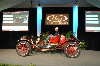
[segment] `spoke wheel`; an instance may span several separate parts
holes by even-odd
[[[16,50],[17,54],[24,57],[28,55],[29,55],[29,53],[30,49],[31,51],[30,46],[28,42],[19,42],[16,46]]]
[[[72,57],[75,58],[79,56],[80,52],[80,48],[78,44],[74,43],[70,43],[66,44],[66,46],[64,48],[64,52],[67,57],[72,58]]]

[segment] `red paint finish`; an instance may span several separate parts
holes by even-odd
[[[50,36],[50,40],[49,43],[52,43],[50,42],[54,43],[58,43],[60,36],[61,35],[57,36],[56,38],[51,38]]]

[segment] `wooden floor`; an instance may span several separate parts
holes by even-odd
[[[16,49],[0,49],[0,63],[5,63],[13,65],[14,64],[18,65],[22,65],[26,66],[31,64],[32,63],[36,65],[37,66],[100,66],[100,51],[86,50],[81,50],[81,53],[79,57],[75,58],[68,58],[63,54],[65,53],[52,53],[52,54],[49,52],[46,53],[42,52],[32,52],[34,53],[29,56],[25,57],[23,57],[19,56],[16,52]]]

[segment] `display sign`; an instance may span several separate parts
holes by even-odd
[[[3,20],[2,27],[2,31],[28,31],[28,21],[29,11],[16,11],[12,12],[3,12]]]
[[[69,14],[46,14],[45,26],[46,25],[69,25]]]
[[[85,11],[85,31],[88,32],[100,32],[100,11]]]

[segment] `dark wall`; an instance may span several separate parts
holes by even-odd
[[[29,12],[29,31],[22,32],[20,31],[6,32],[2,32],[2,12],[0,12],[0,44],[1,44],[0,48],[5,48],[3,49],[8,48],[15,48],[16,46],[16,42],[21,36],[26,35],[32,35],[36,36],[37,32],[36,29],[37,31],[37,11],[36,13],[37,9],[35,8],[31,8],[25,9],[19,8],[21,9],[8,9],[4,11],[8,11],[19,10],[17,11],[24,10],[28,10]],[[85,11],[90,11],[95,10],[99,11],[100,9],[98,8],[82,7],[77,8],[79,9],[78,14],[79,18],[78,16],[78,23],[79,21],[78,26],[78,39],[82,41],[83,40],[85,40],[86,44],[88,47],[85,49],[94,50],[100,50],[99,45],[100,47],[99,42],[100,44],[99,38],[100,38],[99,34],[100,34],[99,32],[92,33],[94,32],[85,32]],[[73,8],[71,7],[65,7],[67,8],[63,7],[58,7],[54,8],[56,7],[52,7],[46,8],[46,7],[42,9],[42,22],[41,26],[42,24],[41,28],[42,32],[51,31],[53,34],[54,32],[54,28],[57,27],[57,25],[52,25],[54,26],[49,25],[45,25],[45,20],[46,14],[69,14],[69,25],[59,25],[58,28],[59,26],[59,30],[60,34],[65,32],[72,31],[73,31]]]
[[[43,8],[43,9],[42,13],[43,11],[42,17],[43,15],[41,30],[42,28],[42,32],[51,31],[53,34],[55,31],[55,27],[59,27],[59,30],[60,34],[65,32],[72,31],[73,31],[73,8],[71,7],[66,7],[68,8],[62,7],[55,7],[57,8],[53,7],[48,7],[50,8]],[[69,14],[69,25],[45,25],[45,20],[46,14]]]
[[[17,43],[17,40],[21,38],[22,36],[26,35],[30,36],[31,35],[36,36],[37,32],[36,29],[37,31],[37,19],[36,14],[37,16],[37,12],[36,8],[30,8],[32,9],[28,8],[30,9],[24,8],[14,8],[16,9],[12,8],[13,9],[7,9],[3,11],[23,11],[25,10],[29,11],[29,23],[28,21],[29,28],[28,26],[29,31],[2,31],[2,23],[3,17],[2,19],[3,15],[2,17],[3,13],[1,11],[0,14],[0,18],[1,16],[0,21],[0,43],[1,41],[0,45],[1,44],[0,48],[15,48]]]
[[[79,11],[78,16],[78,25],[79,23],[78,28],[78,38],[81,40],[85,40],[86,43],[88,47],[86,48],[90,50],[92,49],[95,50],[100,50],[100,43],[99,45],[100,42],[99,37],[100,39],[100,34],[99,36],[100,32],[85,32],[85,11],[100,11],[100,8],[89,7],[85,8],[87,7],[81,7],[83,8],[79,8],[78,13]]]

